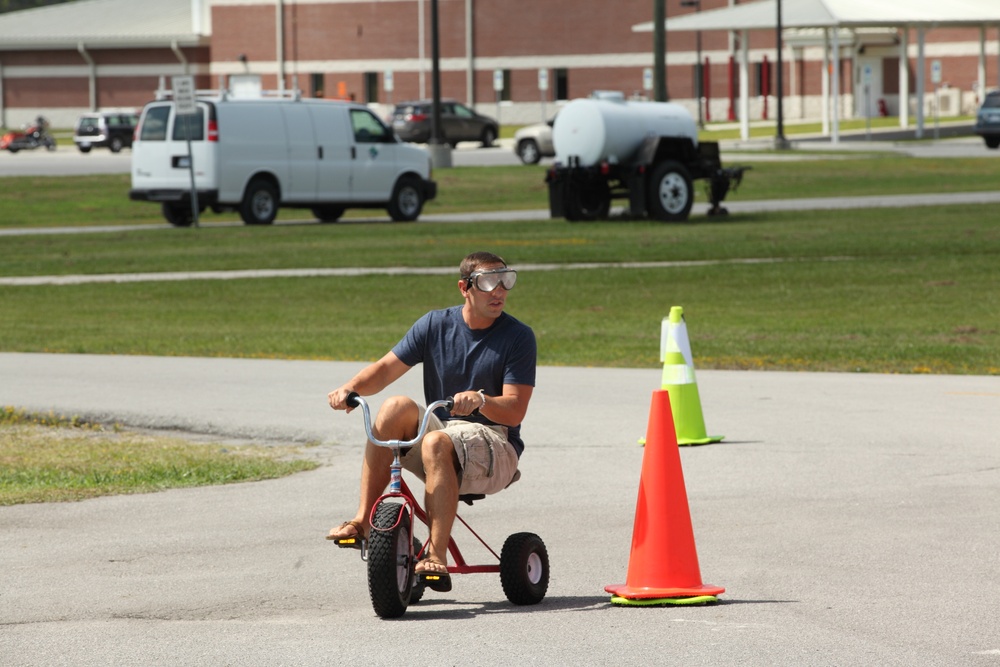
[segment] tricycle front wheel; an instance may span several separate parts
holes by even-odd
[[[368,582],[370,598],[375,612],[380,618],[397,618],[404,614],[410,602],[414,581],[414,564],[413,560],[410,515],[407,508],[397,503],[384,502],[377,506],[368,542]]]

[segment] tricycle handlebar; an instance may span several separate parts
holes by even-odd
[[[355,392],[351,392],[345,402],[350,407],[361,407],[364,417],[364,424],[367,437],[373,444],[384,447],[399,448],[409,447],[418,443],[426,434],[431,413],[442,407],[450,411],[454,405],[454,399],[450,397],[436,401],[427,406],[417,433],[413,439],[405,441],[397,440],[391,440],[385,441],[377,439],[372,432],[370,409],[365,399]]]

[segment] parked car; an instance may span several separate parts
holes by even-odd
[[[1000,91],[994,91],[987,94],[978,112],[974,131],[978,135],[982,136],[987,147],[991,149],[1000,148]]]
[[[111,152],[118,153],[123,148],[132,146],[133,135],[138,122],[138,114],[125,112],[105,112],[103,113],[90,113],[80,116],[76,124],[73,140],[82,153],[87,153],[94,147],[107,147]]]
[[[555,151],[552,136],[552,130],[555,120],[555,116],[547,122],[535,124],[523,127],[514,134],[514,151],[524,164],[537,164],[542,157],[551,157],[555,155]]]
[[[491,147],[499,135],[499,130],[497,121],[453,100],[441,100],[441,126],[444,141],[454,147],[461,141],[479,141],[483,147]],[[431,136],[432,114],[432,100],[405,101],[396,105],[391,117],[391,124],[397,135],[404,141],[415,143],[427,143]]]

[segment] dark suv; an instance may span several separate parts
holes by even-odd
[[[133,134],[138,121],[138,114],[125,112],[105,112],[83,114],[77,122],[73,139],[79,150],[84,153],[88,152],[94,147],[108,147],[112,153],[118,153],[123,147],[132,147]]]
[[[442,139],[453,147],[458,143],[464,141],[479,141],[483,147],[491,147],[498,136],[498,125],[496,120],[478,113],[474,110],[454,100],[441,100],[441,124],[443,135]],[[396,105],[391,118],[392,127],[398,136],[405,141],[415,143],[426,143],[430,140],[432,119],[432,100],[427,100],[402,102]]]
[[[976,134],[982,136],[987,147],[991,149],[1000,148],[1000,91],[994,91],[987,94],[978,112],[974,130]]]

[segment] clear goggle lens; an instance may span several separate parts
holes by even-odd
[[[508,291],[514,287],[517,277],[517,273],[514,269],[503,268],[491,270],[475,272],[471,274],[470,279],[477,289],[484,292],[493,292],[499,285],[503,285],[504,289]]]

